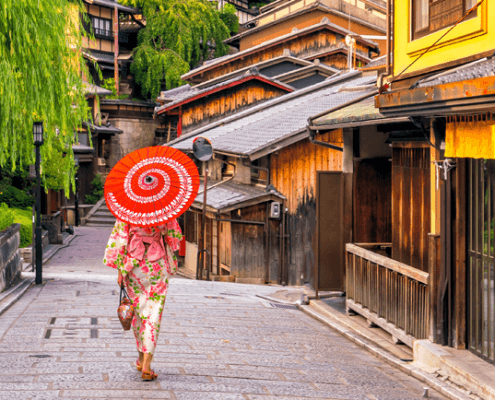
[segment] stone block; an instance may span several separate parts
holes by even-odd
[[[22,268],[22,262],[19,249],[20,239],[20,224],[14,224],[0,233],[0,291],[3,291],[7,287],[20,275]]]

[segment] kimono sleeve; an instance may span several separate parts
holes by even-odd
[[[129,225],[121,221],[117,220],[115,224],[106,247],[105,254],[103,261],[104,264],[109,267],[119,269],[123,274],[127,273],[124,268],[124,262],[127,255],[127,248],[129,237]]]
[[[165,243],[170,247],[173,252],[177,251],[179,248],[179,243],[183,236],[181,230],[180,226],[176,220],[167,223],[166,226],[166,230]]]

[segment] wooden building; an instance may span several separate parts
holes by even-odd
[[[165,102],[170,98],[170,93],[164,92],[158,100],[166,103],[155,109],[155,114],[160,120],[160,125],[167,130],[167,141],[174,137],[179,137],[183,134],[250,107],[265,101],[293,91],[292,87],[281,82],[259,74],[258,69],[251,69],[241,75],[215,84],[203,87],[190,87],[183,91],[174,91],[175,98],[169,102]],[[176,133],[171,137],[172,129]]]
[[[119,43],[126,44],[129,40],[128,33],[119,33],[119,18],[127,15],[139,13],[136,8],[125,6],[114,0],[84,0],[84,4],[86,8],[88,21],[84,17],[82,20],[83,27],[88,31],[92,30],[94,37],[93,41],[87,37],[83,37],[82,48],[84,57],[89,61],[88,66],[94,83],[100,86],[101,80],[98,73],[91,62],[96,62],[100,69],[104,79],[113,78],[118,82],[121,75],[119,71],[122,69],[126,70],[126,65],[129,58],[128,54],[121,54],[119,47]]]
[[[261,8],[261,15],[251,20],[248,25],[252,27],[226,40],[224,42],[243,51],[262,43],[290,33],[294,28],[303,29],[319,23],[325,16],[331,22],[339,26],[344,27],[358,35],[368,35],[382,37],[376,41],[383,53],[385,49],[385,39],[386,29],[385,10],[379,5],[371,6],[375,12],[342,1],[328,0],[291,0],[271,9]]]
[[[346,102],[362,95],[362,88],[357,91],[354,87],[376,82],[376,76],[362,77],[360,72],[356,71],[335,77],[321,83],[287,94],[201,128],[172,141],[170,145],[183,151],[191,152],[193,139],[199,136],[208,138],[212,143],[217,161],[210,166],[210,174],[216,174],[216,180],[227,179],[233,175],[239,184],[264,187],[270,185],[285,198],[280,219],[283,239],[282,250],[277,258],[281,264],[281,269],[272,267],[265,281],[298,285],[308,282],[314,283],[314,265],[316,258],[316,171],[341,171],[343,164],[343,142],[342,131],[318,136],[318,140],[328,143],[332,148],[317,147],[311,143],[306,128],[307,118],[315,113]]]
[[[183,75],[182,79],[192,84],[202,83],[273,58],[284,56],[284,51],[288,50],[295,57],[303,59],[314,59],[316,54],[326,54],[332,50],[346,47],[345,42],[345,36],[354,32],[333,23],[325,16],[320,23],[301,29],[295,28],[289,33],[234,54],[213,60]],[[379,55],[379,47],[376,42],[358,36],[356,40],[355,53],[357,57],[361,56],[370,59],[375,55]],[[339,64],[334,62],[333,67],[342,70],[347,69],[347,62]],[[330,53],[325,60],[327,64],[332,58]],[[340,57],[338,52],[335,57]]]
[[[246,185],[227,178],[224,182],[216,180],[208,181],[208,187],[205,226],[205,248],[209,253],[203,256],[212,276],[229,277],[234,281],[244,283],[256,283],[260,284],[269,281],[269,277],[277,275],[281,267],[280,260],[280,217],[271,213],[272,203],[278,204],[278,210],[284,201],[284,197],[275,190]],[[203,194],[199,193],[191,208],[185,214],[184,228],[186,239],[185,269],[190,271],[193,275],[197,274],[198,250],[201,246],[200,240],[203,214]]]

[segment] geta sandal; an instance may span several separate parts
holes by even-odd
[[[139,362],[139,359],[135,361],[135,365],[137,370],[141,372],[142,371],[142,367]]]
[[[142,380],[145,381],[152,381],[156,379],[157,379],[158,375],[153,372],[155,371],[148,371],[150,372],[144,371],[142,373]]]

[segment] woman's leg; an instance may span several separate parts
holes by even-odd
[[[153,354],[149,353],[140,353],[143,354],[142,369],[143,372],[151,372],[151,363],[153,356]]]

